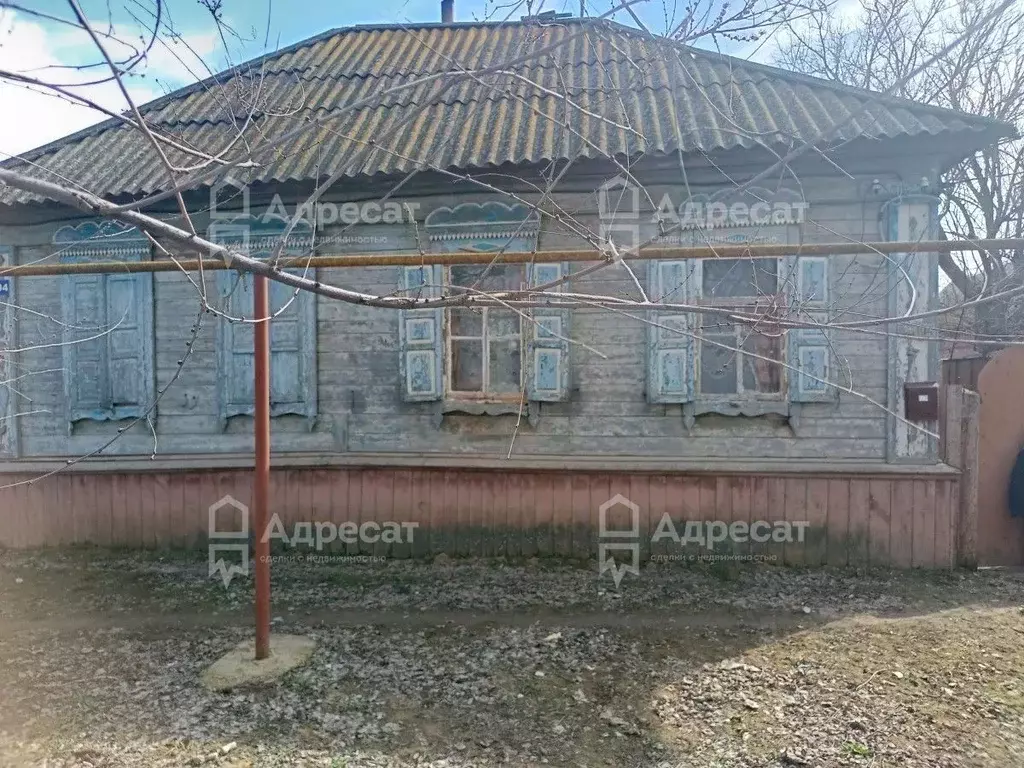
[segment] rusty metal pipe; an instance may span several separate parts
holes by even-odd
[[[254,417],[255,465],[253,499],[255,542],[255,659],[260,660],[269,657],[270,609],[270,567],[268,530],[268,509],[270,474],[270,317],[267,279],[257,274],[254,278],[254,317],[263,320],[254,325],[254,385],[255,413]]]
[[[1009,239],[841,243],[770,244],[699,246],[650,246],[624,256],[624,260],[674,260],[728,258],[775,258],[787,256],[835,256],[853,254],[923,253],[982,250],[1024,250],[1024,239]],[[516,263],[596,262],[606,257],[596,250],[573,249],[507,253],[480,252],[421,254],[357,254],[284,257],[279,263],[281,267],[333,268],[471,264]],[[219,259],[182,259],[175,261],[167,259],[154,261],[34,264],[0,268],[0,277],[20,277],[83,274],[197,271],[201,268],[211,271],[232,269]]]

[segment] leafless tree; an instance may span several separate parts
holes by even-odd
[[[791,25],[779,40],[775,60],[783,67],[862,88],[885,92],[898,82],[894,95],[1024,126],[1024,6],[1019,1],[1000,9],[995,1],[948,3],[943,0],[859,0],[854,14],[810,13]],[[971,240],[1024,237],[1024,142],[1010,137],[965,159],[945,173],[941,188],[941,225],[943,237]],[[1024,252],[1017,250],[979,250],[942,256],[941,266],[962,299],[990,295],[1020,284],[1024,275]],[[978,334],[1021,334],[1024,323],[1014,321],[1013,305],[995,301],[976,313]],[[960,37],[965,41],[950,54],[908,81],[903,79],[935,50]],[[961,327],[966,318],[960,317],[954,324]]]

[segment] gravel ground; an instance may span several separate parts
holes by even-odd
[[[287,563],[274,566],[274,630],[311,635],[318,642],[312,661],[273,684],[214,694],[199,686],[199,672],[250,633],[251,583],[211,583],[201,554],[125,554],[97,551],[0,555],[0,765],[75,766],[479,766],[506,765],[748,767],[815,766],[1024,766],[1024,577],[1016,572],[942,573],[657,566],[615,588],[597,578],[596,567],[536,562]]]

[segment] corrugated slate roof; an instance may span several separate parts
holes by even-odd
[[[149,103],[142,112],[153,129],[201,151],[242,159],[252,150],[259,166],[244,174],[250,182],[302,181],[340,172],[347,176],[403,174],[423,168],[470,169],[567,159],[718,150],[816,139],[868,102],[867,110],[828,137],[827,144],[862,137],[886,138],[948,132],[973,134],[965,151],[1014,130],[1005,123],[885,96],[661,40],[611,22],[567,20],[552,24],[528,23],[356,27],[330,31]],[[167,186],[166,173],[144,136],[111,120],[46,146],[3,164],[43,175],[48,168],[101,196],[146,195]],[[173,165],[193,166],[197,158],[176,150],[167,151]],[[40,198],[4,190],[0,201],[11,204]],[[495,70],[457,80],[461,71]]]

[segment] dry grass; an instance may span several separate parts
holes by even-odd
[[[714,665],[707,665],[686,681],[676,681],[655,695],[655,718],[664,739],[701,766],[725,757],[739,764],[770,765],[783,754],[790,764],[900,766],[1024,766],[1024,620],[1018,608],[972,610],[960,609],[911,618],[855,617],[793,634]]]

